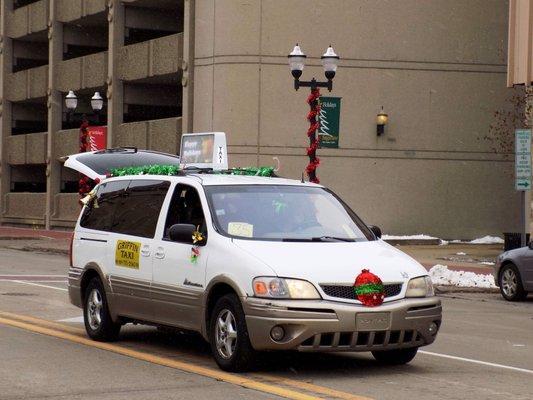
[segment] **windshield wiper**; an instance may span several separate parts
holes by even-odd
[[[321,237],[301,238],[282,238],[283,243],[284,242],[333,242],[337,241],[348,242],[354,242],[355,240],[356,239],[338,237],[330,236],[319,236]]]
[[[356,240],[351,238],[346,238],[331,236],[321,236],[319,237],[314,237],[313,236],[312,241],[338,241],[349,242],[353,242]]]

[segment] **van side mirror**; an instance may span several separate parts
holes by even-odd
[[[195,226],[191,224],[173,224],[169,229],[168,235],[171,241],[183,243],[192,244],[193,242],[192,236],[194,231],[196,230]]]
[[[374,234],[378,239],[381,238],[382,234],[381,229],[379,227],[371,225],[369,228]]]

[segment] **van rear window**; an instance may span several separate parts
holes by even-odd
[[[91,169],[100,175],[105,175],[114,169],[119,168],[152,165],[170,165],[179,166],[180,161],[179,157],[168,154],[146,151],[134,151],[127,149],[122,152],[118,151],[110,151],[98,153],[89,153],[76,156],[77,160]]]
[[[154,237],[162,205],[170,185],[170,181],[158,180],[122,180],[101,183],[94,200],[85,208],[79,224],[85,228],[149,238]]]

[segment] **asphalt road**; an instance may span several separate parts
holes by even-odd
[[[370,355],[350,353],[336,354],[308,354],[288,353],[265,356],[256,372],[248,374],[228,374],[219,370],[211,359],[208,347],[198,335],[160,331],[152,327],[128,325],[124,330],[120,341],[112,344],[100,344],[89,340],[84,334],[80,310],[68,304],[66,289],[67,257],[0,249],[0,399],[177,399],[232,398],[255,399],[267,398],[414,399],[533,399],[533,297],[522,303],[507,303],[499,295],[488,293],[454,293],[443,296],[444,314],[443,327],[435,343],[423,349],[409,365],[398,367],[384,367],[377,364]]]

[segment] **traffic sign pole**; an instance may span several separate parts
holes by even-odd
[[[526,210],[530,208],[526,206],[526,192],[531,189],[532,166],[531,153],[531,130],[527,129],[517,129],[515,132],[515,189],[521,192],[521,219],[520,223],[521,229],[521,248],[526,246],[527,219]]]

